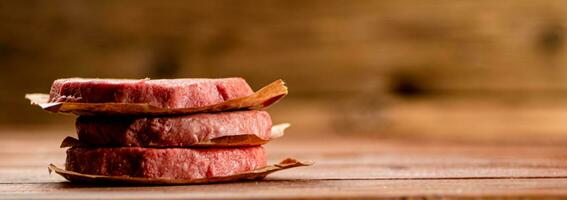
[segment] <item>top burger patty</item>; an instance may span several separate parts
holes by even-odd
[[[55,80],[51,86],[49,102],[70,102],[93,103],[106,103],[110,102],[123,103],[147,103],[154,106],[165,108],[193,108],[211,105],[235,98],[244,97],[253,94],[253,91],[244,79],[240,78],[204,79],[158,79],[154,80],[146,79],[137,80],[131,79],[94,79],[71,78]]]

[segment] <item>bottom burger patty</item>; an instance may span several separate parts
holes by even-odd
[[[166,148],[162,149],[156,148],[128,147],[106,148],[96,148],[74,147],[67,150],[66,170],[86,174],[92,174],[112,176],[125,176],[155,178],[191,179],[212,177],[227,176],[260,168],[266,166],[266,155],[264,149],[260,145],[255,147],[235,148],[198,149],[182,148]]]

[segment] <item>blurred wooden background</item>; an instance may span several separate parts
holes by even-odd
[[[436,138],[460,140],[501,141],[543,139],[551,143],[567,140],[567,76],[565,43],[567,20],[567,1],[506,0],[502,1],[421,1],[417,0],[383,1],[312,0],[303,1],[76,1],[20,0],[16,1],[0,1],[0,125],[8,127],[60,124],[71,126],[73,118],[46,114],[30,107],[22,95],[29,92],[47,92],[53,79],[64,77],[164,78],[241,76],[247,79],[256,89],[278,78],[286,79],[290,88],[290,96],[272,109],[275,122],[289,121],[294,124],[293,134],[333,134],[390,137]]]

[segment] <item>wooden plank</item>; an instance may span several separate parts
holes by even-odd
[[[76,185],[65,183],[15,184],[0,184],[0,191],[4,197],[24,199],[38,198],[45,199],[172,199],[302,199],[379,198],[438,197],[508,197],[531,196],[538,197],[567,195],[567,179],[473,179],[469,180],[273,180],[267,181],[204,185],[178,186],[138,187],[98,187],[83,185]]]
[[[324,141],[319,137],[300,135],[291,135],[268,144],[267,149],[272,163],[289,156],[316,161],[314,166],[294,169],[273,174],[264,181],[220,184],[180,186],[136,187],[123,186],[119,187],[79,185],[69,183],[57,175],[49,175],[45,166],[49,163],[64,163],[64,149],[57,148],[58,140],[66,133],[57,131],[45,131],[50,137],[46,137],[42,140],[33,140],[34,130],[14,135],[0,136],[0,145],[0,157],[3,161],[0,165],[0,194],[1,198],[26,199],[94,199],[98,198],[111,199],[133,198],[138,199],[204,199],[247,199],[251,198],[294,199],[351,198],[396,198],[419,197],[435,198],[440,197],[512,197],[529,196],[533,197],[567,195],[567,149],[563,146],[552,146],[438,143],[414,142],[349,137],[325,136]],[[27,147],[20,152],[11,149],[22,146]]]

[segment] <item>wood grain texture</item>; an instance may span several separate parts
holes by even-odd
[[[57,149],[59,140],[65,136],[64,131],[48,130],[22,131],[1,130],[6,132],[19,134],[0,134],[0,157],[3,161],[0,165],[0,197],[11,199],[198,199],[318,199],[333,198],[337,199],[354,198],[472,198],[559,197],[567,194],[567,147],[560,146],[528,145],[463,144],[411,142],[330,136],[324,138],[296,135],[277,140],[266,147],[273,163],[286,155],[316,162],[314,166],[294,169],[273,174],[263,181],[202,185],[140,187],[79,185],[69,183],[57,175],[49,175],[45,166],[49,163],[62,163],[64,159],[64,149]],[[33,140],[33,136],[42,133],[42,140]]]
[[[0,122],[57,122],[62,119],[38,114],[34,109],[21,109],[29,103],[21,99],[25,92],[46,92],[54,79],[73,76],[131,78],[218,77],[243,76],[257,89],[275,79],[282,78],[290,84],[292,98],[332,98],[349,97],[361,104],[368,102],[380,104],[384,97],[403,95],[445,95],[450,98],[457,95],[485,96],[497,99],[506,96],[513,96],[511,103],[524,102],[526,97],[537,98],[543,96],[565,99],[567,87],[567,50],[567,2],[554,0],[454,1],[439,1],[425,2],[418,0],[374,1],[363,0],[354,2],[339,0],[285,1],[195,1],[144,2],[128,1],[84,1],[76,2],[39,0],[4,2],[0,5],[0,63],[6,73],[0,74],[0,96]]]

